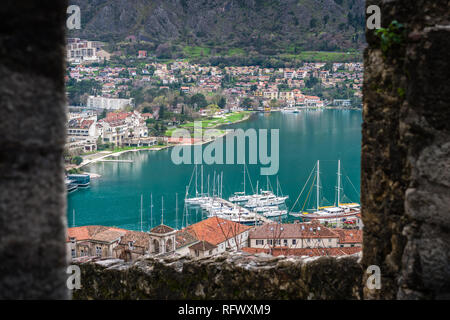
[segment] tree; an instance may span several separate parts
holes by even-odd
[[[311,88],[315,86],[315,85],[319,83],[319,79],[315,77],[311,77],[305,81],[305,85],[307,88]]]
[[[100,120],[106,118],[107,113],[106,109],[103,109],[102,113],[98,115],[98,118],[96,119]]]
[[[218,103],[219,108],[221,108],[221,109],[225,108],[226,104],[226,100],[225,97],[222,96]]]
[[[316,18],[312,18],[310,21],[310,28],[316,28],[317,26],[317,20]]]
[[[165,119],[166,115],[166,113],[165,106],[163,105],[161,105],[159,109],[159,118],[157,119],[161,120]]]
[[[200,93],[197,93],[190,98],[190,105],[192,106],[196,106],[197,108],[198,109],[205,108],[208,104],[204,95]]]
[[[213,116],[219,109],[219,106],[215,104],[211,104],[207,106],[208,111],[207,112],[209,117]]]
[[[77,165],[80,165],[83,161],[83,160],[80,156],[77,156],[73,157],[71,162]]]
[[[247,108],[247,109],[252,107],[253,105],[253,100],[248,97],[247,97],[243,99],[240,104],[240,107]]]

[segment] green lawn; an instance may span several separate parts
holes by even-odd
[[[184,54],[185,54],[190,58],[199,58],[203,56],[209,56],[210,54],[211,49],[207,47],[195,46],[185,46],[183,50]]]
[[[209,128],[213,128],[220,125],[229,124],[242,120],[246,116],[251,113],[248,111],[241,112],[236,112],[226,115],[225,118],[217,118],[197,120],[197,122],[201,122],[202,131],[203,131]],[[189,130],[192,132],[194,128],[194,122],[190,122],[180,125],[180,128],[184,128]],[[165,136],[171,136],[176,128],[172,128],[165,131]],[[218,130],[223,131],[224,130]]]
[[[322,62],[329,62],[352,61],[360,61],[362,58],[361,54],[357,52],[337,52],[315,51],[306,51],[296,54],[283,54],[281,55],[283,58],[296,59],[307,61]]]
[[[245,53],[246,53],[244,49],[238,48],[233,48],[228,50],[228,54],[229,56],[240,55],[245,55]]]

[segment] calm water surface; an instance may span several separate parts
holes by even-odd
[[[162,206],[162,199],[164,199],[164,223],[177,228],[186,225],[186,215],[183,219],[184,195],[195,165],[174,165],[171,160],[171,148],[160,151],[142,151],[126,153],[116,158],[133,160],[133,163],[100,162],[84,167],[85,171],[100,174],[101,178],[91,180],[91,186],[86,189],[81,189],[68,195],[68,206],[67,217],[69,226],[96,225],[114,226],[134,230],[141,230],[141,195],[143,195],[143,222],[142,227],[144,231],[161,222]],[[336,198],[337,160],[341,158],[344,195],[342,202],[359,200],[360,175],[361,127],[362,120],[361,111],[351,110],[307,110],[297,114],[274,113],[270,114],[255,114],[250,120],[227,127],[231,128],[280,129],[280,163],[278,177],[283,194],[289,195],[288,208],[293,205],[316,163],[320,159],[321,205],[334,204]],[[214,171],[223,173],[223,194],[226,199],[235,191],[243,191],[243,165],[204,165],[204,192],[207,188],[207,179],[209,174],[211,192]],[[260,176],[260,165],[247,165],[254,189],[258,180],[260,188],[266,188],[267,180],[265,176]],[[294,210],[306,209],[315,206],[315,188],[308,198],[310,183]],[[187,217],[189,225],[202,219],[202,213],[197,210],[189,210]],[[276,192],[276,176],[271,176],[269,181]],[[247,192],[251,191],[251,184],[247,178],[246,185]],[[149,210],[151,195],[153,196],[153,210]],[[176,196],[178,192],[178,212],[176,208]],[[197,186],[200,192],[200,173]],[[75,209],[75,225],[72,217]],[[195,190],[192,182],[191,190]]]

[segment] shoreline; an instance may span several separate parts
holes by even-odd
[[[79,165],[73,168],[80,169],[90,164],[96,163],[109,157],[117,157],[128,152],[147,151],[158,151],[166,149],[171,148],[178,145],[187,146],[191,145],[192,146],[201,145],[205,144],[210,143],[218,139],[223,137],[229,133],[225,132],[218,136],[213,139],[207,140],[192,144],[181,144],[167,145],[159,147],[150,147],[146,148],[132,149],[124,150],[116,152],[113,151],[97,158],[84,161]],[[222,126],[226,126],[242,122],[248,120],[254,112],[250,112],[249,114],[245,116],[241,119],[234,122],[228,124],[224,124],[216,125],[207,129],[211,129],[218,128]],[[93,178],[98,178],[102,176],[97,174],[81,171],[85,174],[89,174]],[[99,152],[93,155],[100,154]]]

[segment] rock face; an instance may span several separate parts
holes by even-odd
[[[51,299],[61,299],[68,298],[68,293],[66,288],[65,209],[66,198],[63,171],[62,153],[65,142],[65,127],[66,117],[64,79],[65,13],[67,6],[66,1],[43,1],[25,0],[20,2],[6,1],[0,7],[0,19],[3,23],[0,32],[0,156],[0,299]]]
[[[122,41],[129,35],[134,35],[141,39],[159,44],[167,42],[174,44],[209,46],[214,49],[225,46],[251,49],[261,53],[272,54],[269,52],[287,52],[289,47],[297,46],[298,50],[322,50],[329,51],[352,48],[361,48],[364,44],[364,0],[358,0],[211,0],[205,1],[183,0],[71,0],[70,4],[80,5],[82,17],[82,28],[70,35],[105,41],[111,40]]]
[[[365,291],[365,298],[448,298],[450,291],[450,134],[450,89],[447,81],[450,70],[449,18],[450,8],[447,1],[367,1],[367,5],[378,4],[382,10],[382,26],[386,28],[386,36],[383,40],[369,29],[366,35],[369,46],[365,53],[364,112],[362,159],[361,199],[363,211],[364,235],[363,266],[378,265],[381,269],[383,286],[381,290]],[[394,27],[397,20],[403,26]]]
[[[358,255],[341,258],[324,257],[316,258],[285,258],[266,256],[255,256],[242,253],[226,254],[217,257],[192,260],[184,258],[165,260],[146,258],[129,265],[115,260],[81,264],[81,283],[82,288],[73,292],[74,299],[361,299],[362,268],[358,262]]]

